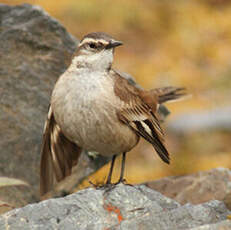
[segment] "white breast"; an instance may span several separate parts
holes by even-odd
[[[73,72],[69,71],[62,76],[57,83],[53,92],[51,104],[56,120],[64,134],[79,146],[90,151],[96,151],[103,155],[109,156],[129,151],[137,143],[138,139],[135,133],[128,127],[119,121],[116,114],[121,105],[121,102],[114,93],[114,84],[113,79],[108,76],[106,72],[98,72],[90,73],[86,71],[78,72]]]

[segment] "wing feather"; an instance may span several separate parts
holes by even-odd
[[[169,163],[170,160],[168,152],[164,144],[164,135],[160,125],[159,121],[154,112],[156,109],[158,102],[152,101],[148,98],[148,94],[143,94],[141,90],[137,88],[130,84],[127,80],[122,78],[118,73],[115,73],[115,94],[124,102],[122,107],[118,113],[118,117],[121,121],[129,126],[132,130],[152,144],[158,154],[164,162]],[[155,94],[153,98],[157,98]],[[149,103],[145,103],[146,100]],[[152,104],[150,107],[150,102]]]

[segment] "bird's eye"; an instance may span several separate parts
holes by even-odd
[[[90,42],[89,47],[93,49],[97,48],[96,44],[95,43],[91,43]]]

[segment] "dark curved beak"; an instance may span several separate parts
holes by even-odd
[[[114,48],[118,46],[122,45],[124,44],[120,41],[112,40],[112,42],[111,40],[107,46],[106,44],[106,49]]]

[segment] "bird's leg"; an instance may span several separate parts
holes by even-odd
[[[124,176],[125,164],[126,157],[126,153],[125,151],[122,155],[121,171],[119,180],[118,181],[118,182],[112,184],[111,181],[111,177],[114,164],[114,163],[116,156],[115,154],[112,159],[111,166],[109,174],[107,181],[106,185],[105,183],[106,188],[105,190],[105,194],[111,191],[115,188],[117,184],[121,183],[125,184],[126,180],[125,182]],[[131,185],[126,183],[126,185],[133,186]]]
[[[108,192],[115,188],[116,185],[120,183],[125,183],[124,175],[125,167],[126,156],[126,152],[125,151],[122,155],[121,171],[119,181],[115,183],[111,183],[111,179],[113,171],[115,160],[117,155],[113,155],[110,167],[110,169],[106,183],[107,184],[105,184],[101,186],[94,186],[94,184],[92,183],[95,188],[106,188],[106,190],[104,191]],[[130,185],[129,183],[128,185]]]
[[[116,157],[116,155],[113,155],[111,163],[110,169],[106,183],[107,185],[110,184],[111,184],[111,179],[114,165]]]
[[[124,176],[125,166],[126,157],[126,153],[125,151],[122,155],[122,159],[121,170],[120,177],[117,183],[120,183],[123,182],[121,183],[125,182]]]

